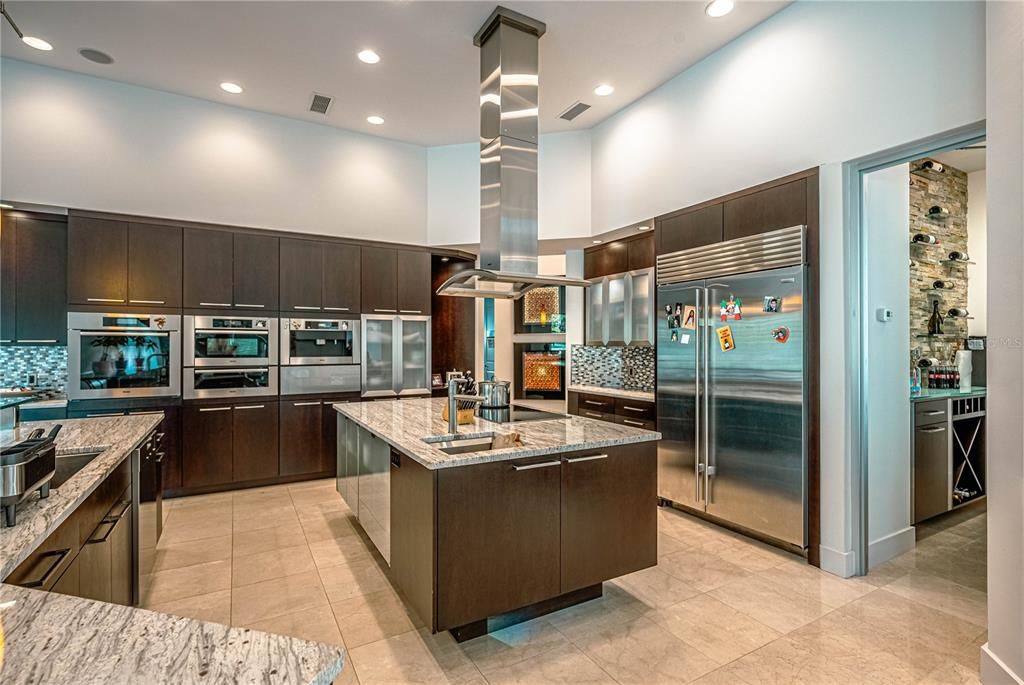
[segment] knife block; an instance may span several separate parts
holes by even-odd
[[[465,425],[473,423],[475,416],[475,408],[471,408],[467,409],[457,409],[457,425]],[[449,418],[449,409],[447,404],[443,408],[442,419],[447,422]]]

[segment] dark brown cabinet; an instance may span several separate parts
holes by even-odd
[[[0,340],[21,345],[65,345],[67,338],[66,298],[67,294],[67,231],[65,222],[23,217],[5,217],[0,248],[2,255],[2,320],[0,324]]]
[[[328,312],[357,313],[361,311],[360,301],[361,269],[360,248],[357,246],[338,243],[325,243],[323,247],[323,309]]]
[[[232,308],[275,311],[279,305],[279,241],[277,237],[206,229],[184,229],[183,240],[184,265],[183,286],[183,306],[193,308]]]
[[[233,303],[233,235],[227,231],[185,228],[183,232],[183,260],[184,265],[183,282],[183,306],[188,307],[230,307]]]
[[[363,313],[398,313],[398,308],[396,287],[397,281],[397,251],[391,248],[369,247],[361,247],[361,305]]]
[[[656,430],[656,407],[654,402],[642,400],[630,399],[587,393],[570,392],[568,394],[568,414],[649,430]]]
[[[279,309],[279,241],[277,237],[237,233],[233,237],[233,306],[240,308],[275,310]]]
[[[327,470],[327,466],[324,462],[323,440],[325,436],[323,430],[324,411],[322,402],[318,400],[285,400],[280,403],[280,427],[281,475],[294,475],[318,473]]]
[[[159,430],[164,433],[161,445],[161,451],[163,455],[161,462],[162,474],[162,483],[164,490],[176,490],[182,487],[182,446],[181,442],[182,430],[181,406],[163,408],[164,420]]]
[[[722,241],[724,236],[722,203],[718,203],[701,208],[683,210],[658,218],[655,223],[657,250],[657,254],[668,254],[678,251],[704,246]]]
[[[562,464],[561,523],[561,589],[563,593],[589,586],[657,564],[657,473],[656,452],[651,443],[616,448],[614,452],[598,451],[565,456]]]
[[[360,309],[360,247],[333,242],[293,239],[282,239],[280,249],[280,271],[281,311],[341,313],[358,313]]]
[[[397,260],[396,297],[399,314],[424,315],[431,315],[431,261],[429,253],[419,251],[397,250]]]
[[[728,200],[724,204],[724,239],[728,240],[758,234],[807,223],[808,191],[807,178],[796,180]]]
[[[282,239],[280,245],[280,285],[281,311],[320,311],[323,305],[323,286],[324,272],[323,243],[315,241],[292,239]]]
[[[390,469],[390,570],[395,583],[402,591],[406,599],[422,619],[433,625],[434,610],[435,550],[435,525],[434,472],[425,468],[406,455],[392,449]]]
[[[437,501],[443,504],[437,508],[437,587],[445,590],[437,596],[437,618],[440,628],[453,628],[560,595],[561,517],[561,461],[554,455],[517,462],[503,462],[440,470],[437,477]]]
[[[224,406],[188,406],[183,408],[182,445],[182,486],[188,488],[202,487],[232,483],[233,426],[231,405]]]
[[[68,252],[68,289],[67,302],[74,304],[99,305],[109,304],[120,305],[127,304],[128,296],[127,266],[128,252],[128,223],[123,221],[91,218],[71,215],[68,222],[67,248]]]
[[[629,270],[629,253],[628,244],[624,241],[615,241],[593,248],[587,248],[584,253],[584,277],[588,279],[613,274],[623,273]]]
[[[108,513],[94,530],[89,538],[83,545],[76,561],[78,568],[78,596],[99,601],[110,602],[131,606],[133,597],[132,516],[130,494],[126,492],[123,497]]]
[[[182,231],[180,227],[130,222],[128,226],[127,281],[128,304],[139,306],[150,305],[172,307],[181,307],[182,297]]]
[[[628,264],[628,269],[632,271],[654,267],[656,262],[655,251],[654,232],[648,232],[642,237],[630,240],[627,247],[628,254],[627,258]]]
[[[234,482],[269,479],[279,475],[280,468],[278,443],[279,423],[277,402],[258,402],[238,404],[233,407],[232,478]]]

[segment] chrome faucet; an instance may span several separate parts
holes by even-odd
[[[461,378],[453,378],[449,381],[448,388],[448,432],[453,435],[458,433],[458,421],[457,417],[458,409],[458,403],[461,401],[470,401],[476,403],[481,403],[484,398],[479,395],[472,395],[458,394],[459,387],[467,383],[469,379]]]

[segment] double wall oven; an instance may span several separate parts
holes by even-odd
[[[360,388],[360,369],[361,351],[360,338],[361,322],[359,318],[349,319],[291,319],[281,319],[281,393],[285,395],[344,392],[358,392]]]
[[[68,351],[69,380],[68,397],[72,400],[175,396],[181,395],[181,317],[176,315],[69,312],[68,317],[69,340]]]
[[[278,358],[277,319],[264,317],[220,316],[188,316],[184,317],[185,338],[184,343],[184,366],[183,395],[185,399],[229,398],[243,396],[275,395],[278,388]]]

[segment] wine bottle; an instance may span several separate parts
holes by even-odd
[[[933,289],[942,290],[950,290],[955,289],[956,285],[956,281],[942,280],[934,280],[932,286]]]
[[[942,318],[938,308],[939,304],[936,299],[933,303],[933,310],[927,324],[927,331],[929,335],[938,335],[942,334]]]
[[[912,241],[916,243],[931,244],[938,244],[937,238],[930,234],[918,233],[913,236]]]
[[[952,261],[962,261],[964,262],[969,261],[969,257],[966,252],[958,251],[951,251],[948,256],[948,259]]]
[[[936,161],[932,160],[927,160],[921,164],[921,169],[935,172],[936,173],[944,173],[945,171],[944,165]]]
[[[950,214],[948,209],[938,205],[930,207],[927,214],[929,218],[936,219],[943,219],[947,218]]]
[[[923,357],[918,360],[917,365],[921,368],[930,368],[938,366],[938,360],[933,357]]]
[[[947,316],[951,318],[967,318],[969,315],[967,310],[963,308],[954,307],[947,310]]]

